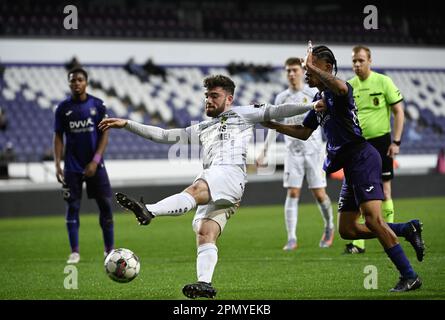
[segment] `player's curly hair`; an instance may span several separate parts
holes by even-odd
[[[223,89],[224,90],[232,95],[234,95],[235,89],[235,84],[229,77],[222,75],[213,75],[206,77],[203,81],[204,87],[208,90],[218,87],[222,87]]]
[[[312,55],[317,57],[317,58],[325,61],[328,63],[332,64],[334,72],[335,76],[336,75],[338,70],[337,66],[337,62],[333,53],[328,47],[323,45],[321,45],[313,47],[312,51]]]

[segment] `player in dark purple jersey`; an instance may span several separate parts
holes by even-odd
[[[71,96],[59,104],[55,112],[54,137],[54,149],[56,176],[58,181],[63,184],[63,192],[64,198],[67,203],[66,223],[71,250],[67,263],[78,263],[80,259],[79,250],[79,229],[80,223],[79,214],[82,192],[82,183],[86,182],[88,198],[95,198],[100,212],[99,222],[102,229],[105,247],[104,254],[109,253],[114,247],[114,231],[111,204],[111,188],[107,172],[104,165],[103,156],[108,140],[108,133],[100,131],[97,126],[100,121],[106,117],[106,110],[103,101],[86,93],[88,78],[87,72],[79,67],[68,72],[68,78]],[[65,140],[64,169],[61,167],[64,145],[64,136]]]
[[[421,279],[413,269],[398,241],[397,236],[404,236],[415,249],[418,260],[422,261],[424,253],[424,245],[421,235],[421,223],[417,220],[412,220],[406,223],[386,224],[382,217],[381,210],[381,204],[384,197],[381,178],[381,159],[379,153],[363,138],[352,93],[353,89],[349,84],[332,74],[333,70],[337,71],[337,64],[333,53],[327,46],[318,46],[314,47],[309,43],[307,55],[304,62],[306,73],[306,80],[310,87],[317,87],[320,91],[313,99],[317,100],[323,97],[325,103],[325,107],[310,111],[301,125],[288,125],[272,122],[264,123],[267,127],[296,138],[306,140],[320,124],[327,138],[327,156],[323,167],[328,174],[343,168],[345,175],[339,199],[339,234],[346,240],[378,238],[388,256],[400,272],[400,280],[391,291],[396,292],[414,290],[420,287],[422,283]],[[362,213],[365,218],[365,224],[360,224],[358,219]]]

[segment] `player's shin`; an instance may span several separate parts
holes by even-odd
[[[326,194],[326,198],[321,202],[317,202],[319,209],[325,224],[325,228],[328,228],[333,229],[334,227],[333,216],[333,212],[330,198]]]
[[[184,214],[189,211],[196,207],[196,201],[193,196],[186,192],[182,192],[166,198],[154,204],[146,205],[147,209],[155,216],[178,216]]]
[[[291,240],[297,240],[296,231],[298,219],[298,204],[299,198],[297,197],[293,198],[288,195],[285,202],[285,222],[288,239],[288,241]]]
[[[79,252],[79,231],[80,223],[79,216],[80,204],[80,200],[75,200],[67,203],[66,223],[69,239],[71,250],[73,252]]]
[[[196,263],[198,281],[206,282],[211,283],[214,270],[218,260],[218,250],[215,244],[211,243],[206,243],[198,246],[197,251],[197,265]]]
[[[413,269],[402,248],[400,244],[396,244],[396,245],[390,248],[386,249],[385,250],[388,256],[399,271],[402,277],[406,279],[411,279],[416,277],[417,275]]]
[[[99,220],[103,235],[104,245],[104,251],[107,253],[111,251],[114,247],[114,225],[112,213],[111,208],[111,198],[99,198],[96,200],[99,208]]]

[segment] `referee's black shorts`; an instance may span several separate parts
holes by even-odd
[[[391,133],[384,134],[385,135],[367,140],[368,142],[376,148],[380,155],[382,160],[382,180],[387,181],[392,180],[394,176],[393,163],[393,158],[387,155],[388,149],[391,143]]]

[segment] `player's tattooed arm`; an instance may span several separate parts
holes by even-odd
[[[310,63],[306,64],[306,66],[309,71],[310,69],[311,74],[319,78],[322,83],[337,95],[347,95],[348,91],[348,87],[344,81],[338,78],[331,73],[322,70]]]
[[[296,138],[303,140],[307,140],[311,135],[314,130],[310,128],[306,127],[302,125],[287,125],[272,121],[268,121],[266,122],[262,122],[261,124],[266,127],[273,129],[280,133]]]

